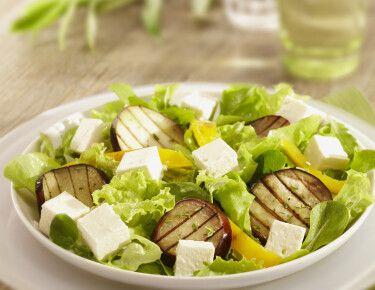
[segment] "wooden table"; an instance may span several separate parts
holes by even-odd
[[[281,65],[280,58],[281,51],[276,32],[249,32],[237,30],[227,23],[220,5],[216,5],[211,11],[208,22],[200,25],[193,22],[188,12],[189,6],[187,1],[168,1],[163,16],[162,31],[163,41],[158,43],[145,33],[140,22],[140,6],[136,5],[100,18],[100,27],[96,52],[92,54],[88,52],[85,45],[83,17],[77,17],[69,34],[66,51],[59,53],[56,39],[57,31],[55,27],[42,32],[34,46],[30,47],[28,38],[23,35],[12,35],[8,33],[10,24],[21,12],[26,0],[0,1],[0,114],[1,118],[0,137],[24,122],[51,108],[79,99],[107,91],[108,85],[115,82],[124,82],[133,86],[169,82],[250,82],[271,86],[280,82],[287,82],[293,84],[296,91],[318,99],[348,86],[355,86],[367,96],[375,108],[375,49],[375,3],[371,1],[368,23],[360,68],[352,76],[333,82],[309,82],[296,79],[287,75]],[[7,287],[0,284],[0,290]]]

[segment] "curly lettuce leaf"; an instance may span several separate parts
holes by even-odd
[[[183,199],[188,198],[197,198],[205,200],[213,203],[213,199],[212,194],[211,194],[197,185],[197,184],[190,182],[176,182],[174,183],[167,183],[163,184],[163,187],[167,187],[170,188],[170,193],[175,196],[175,201],[177,202]]]
[[[370,205],[375,202],[375,198],[372,194],[372,189],[371,184],[369,179],[365,173],[361,173],[354,170],[347,171],[348,176],[346,181],[344,185],[340,191],[334,199],[336,201],[341,203],[346,206],[349,212],[349,224],[360,215]]]
[[[238,122],[232,125],[226,125],[217,127],[217,133],[218,137],[222,138],[226,143],[234,149],[236,150],[242,143],[251,141],[252,139],[257,138],[256,132],[255,132],[254,128],[250,126],[246,126],[244,122]]]
[[[83,152],[78,160],[77,159],[78,163],[82,163],[89,164],[101,170],[106,174],[108,178],[112,178],[116,173],[116,170],[120,162],[115,160],[111,157],[107,156],[105,156],[106,148],[104,144],[102,143],[94,143],[89,150]]]
[[[35,193],[35,185],[36,181],[41,175],[50,170],[55,169],[60,167],[60,164],[55,161],[48,156],[42,153],[38,152],[33,152],[35,153],[30,153],[16,157],[7,164],[4,169],[4,176],[11,181],[12,181],[16,188],[26,188],[33,193]]]
[[[203,276],[214,276],[227,275],[248,272],[258,270],[263,268],[261,263],[257,264],[252,260],[249,261],[245,258],[239,261],[236,261],[232,259],[228,260],[225,260],[218,256],[211,264],[206,264],[206,267],[201,270],[194,273],[194,276],[202,277]]]
[[[126,172],[120,177],[114,176],[109,184],[104,185],[101,190],[97,190],[92,194],[94,203],[97,205],[106,202],[113,205],[114,210],[128,226],[134,230],[136,234],[147,237],[150,236],[158,221],[165,213],[173,208],[175,204],[175,197],[170,193],[168,188],[161,189],[161,183],[154,180],[147,180],[141,170],[133,172]]]
[[[239,172],[230,172],[225,176],[220,178],[216,178],[206,175],[204,171],[200,171],[196,181],[198,185],[204,183],[205,188],[213,195],[214,200],[218,202],[228,217],[246,233],[250,234],[250,220],[249,211],[250,205],[254,198],[254,196],[248,192],[246,184],[241,178]]]
[[[77,126],[70,129],[65,132],[62,138],[62,144],[56,149],[55,154],[55,160],[61,165],[65,165],[65,164],[73,162],[77,156],[75,153],[70,150],[70,145],[73,137],[78,128],[78,126]]]
[[[228,89],[223,92],[222,98],[220,103],[221,111],[221,115],[229,115],[241,117],[247,122],[252,121],[264,116],[275,114],[280,108],[286,96],[296,96],[291,86],[286,84],[280,84],[274,87],[274,93],[268,93],[266,88],[250,84],[239,84],[237,85],[230,85]]]

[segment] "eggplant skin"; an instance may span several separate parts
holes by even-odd
[[[184,203],[187,204],[194,204],[195,207],[200,207],[202,208],[207,207],[206,212],[208,211],[216,215],[220,222],[220,228],[215,232],[222,235],[221,236],[218,242],[214,243],[215,249],[215,256],[220,256],[224,258],[227,254],[230,248],[231,242],[231,229],[230,224],[228,219],[222,211],[215,205],[206,201],[200,199],[192,198],[188,198],[182,200],[177,203],[173,209],[165,214],[159,221],[151,237],[152,241],[159,245],[159,246],[163,252],[161,259],[165,264],[169,266],[173,266],[176,258],[174,254],[169,253],[170,246],[167,250],[163,250],[163,246],[158,243],[172,233],[186,222],[191,218],[193,218],[194,211],[189,213],[193,214],[188,219],[181,217],[181,222],[177,221],[177,225],[171,229],[162,234],[161,233],[163,226],[169,225],[169,221],[174,218],[176,212],[177,212],[176,208],[186,208],[186,206],[182,207]],[[200,239],[192,239],[195,240],[199,240],[203,241],[206,240],[205,236],[199,234]],[[195,230],[191,232],[188,234],[193,236],[199,230]],[[211,218],[205,219],[206,221],[213,220],[211,215]],[[179,238],[178,237],[176,241],[174,248],[178,242]],[[212,237],[216,235],[214,234]],[[172,240],[173,243],[173,237]]]
[[[81,200],[80,195],[79,197],[75,191],[69,190],[68,192],[87,205],[87,199],[90,199],[92,204],[92,199],[91,195],[94,190],[101,188],[105,184],[109,183],[109,180],[105,173],[91,165],[83,164],[76,164],[51,170],[45,173],[37,179],[35,186],[36,197],[38,210],[39,214],[41,214],[41,209],[43,204],[46,200],[45,198],[45,194],[48,194],[49,198],[55,197],[51,195],[52,191],[45,192],[43,181],[45,176],[52,173],[54,176],[54,182],[57,184],[56,174],[59,175],[62,173],[70,175],[70,186],[74,188],[79,188],[80,191],[82,184],[75,184],[71,175],[72,171],[75,172],[81,169],[81,170],[86,169],[85,174],[86,178],[84,186],[88,185],[86,189],[86,196],[85,200]],[[68,190],[62,190],[68,186],[67,184],[58,184],[59,189],[54,191],[55,196],[60,193]],[[95,176],[91,175],[95,172]],[[62,188],[60,191],[60,186]]]
[[[117,116],[112,123],[110,130],[110,141],[114,152],[115,151],[121,151],[121,148],[117,139],[116,132],[116,128],[118,120],[118,114]]]

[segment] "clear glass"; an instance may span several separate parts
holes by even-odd
[[[349,74],[357,68],[359,61],[359,52],[362,44],[366,18],[367,0],[279,0],[280,33],[281,41],[283,48],[283,61],[286,68],[291,74],[300,77],[310,79],[332,79],[341,77]]]
[[[278,17],[276,5],[277,4],[276,0],[223,0],[224,7],[226,16],[231,23],[237,27],[244,29],[253,30],[276,30],[278,26]]]

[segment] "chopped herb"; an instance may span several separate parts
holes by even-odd
[[[187,213],[183,213],[185,214],[175,214],[175,216],[182,217],[190,218],[190,215]]]
[[[172,138],[168,141],[171,143],[175,142],[175,140],[176,139]]]
[[[194,209],[194,212],[196,212],[202,209],[202,205],[201,207],[198,207]]]
[[[276,212],[276,210],[274,209],[271,210],[274,212]]]
[[[165,223],[169,223],[172,222],[172,219],[167,219],[166,218]]]
[[[300,209],[309,208],[308,206],[295,206],[296,209]]]
[[[159,137],[154,133],[153,132],[153,136],[156,141],[159,141]]]
[[[287,207],[288,209],[288,204],[286,202],[284,205],[285,210]]]
[[[310,220],[310,218],[308,217],[303,218],[306,220]]]
[[[288,216],[288,218],[286,220],[287,223],[290,223],[293,216],[292,215]]]
[[[198,227],[195,223],[195,221],[192,225],[192,227],[194,230],[198,230]]]
[[[306,197],[303,193],[302,195],[302,198],[305,199],[306,199]]]
[[[79,187],[79,190],[83,190],[84,188],[83,184],[82,186]]]
[[[179,240],[181,238],[182,234],[180,232],[177,237]]]
[[[214,230],[209,226],[205,226],[205,227],[208,231],[209,232],[205,235],[208,237],[210,237],[214,234]]]
[[[292,188],[296,190],[300,189],[299,188],[298,186],[291,185],[291,189]]]
[[[253,225],[253,228],[257,231],[261,230],[260,229],[260,227],[256,225]]]

